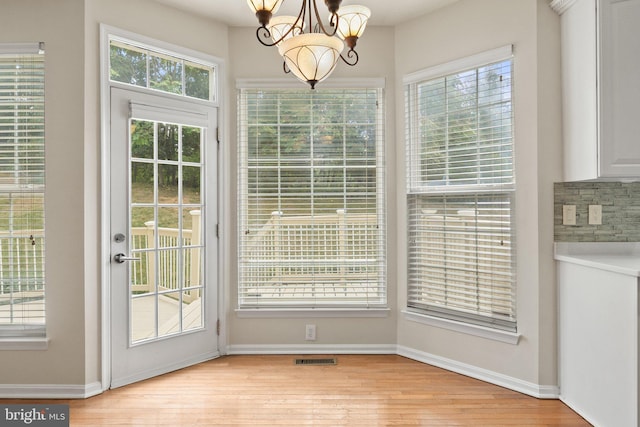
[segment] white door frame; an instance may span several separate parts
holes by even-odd
[[[223,92],[220,85],[225,79],[222,60],[216,57],[106,25],[100,24],[100,64],[101,154],[101,215],[100,228],[101,246],[100,253],[101,287],[101,391],[109,390],[111,378],[111,296],[110,289],[111,279],[110,274],[111,254],[110,175],[110,155],[111,87],[122,87],[130,90],[146,92],[148,89],[141,89],[109,81],[109,41],[111,36],[127,39],[181,57],[197,58],[214,66],[216,71],[213,88],[215,94],[213,103],[208,103],[218,109],[218,201],[226,200],[228,196],[226,173],[227,158],[224,148],[224,114],[222,110]],[[217,280],[219,285],[217,291],[218,317],[224,320],[225,313],[224,282],[227,262],[225,262],[227,242],[224,238],[226,233],[221,233],[218,239]],[[221,321],[218,334],[218,349],[220,354],[226,354],[226,322]],[[223,229],[222,224],[226,224],[227,203],[218,203],[218,217],[219,229]]]

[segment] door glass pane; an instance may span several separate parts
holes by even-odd
[[[154,159],[154,146],[153,142],[154,134],[154,126],[152,122],[135,120],[132,120],[130,125],[131,139],[131,155],[133,158],[148,159]]]
[[[156,313],[157,295],[154,294],[150,295],[145,295],[131,298],[131,315],[130,319],[131,325],[131,341],[135,342],[152,338],[157,337],[156,324]]]
[[[183,169],[183,204],[201,204],[201,197],[200,190],[201,180],[200,167],[184,166]]]
[[[179,292],[172,292],[159,295],[158,302],[158,314],[159,326],[158,335],[161,336],[169,335],[178,333],[181,329],[181,297]]]
[[[178,160],[178,145],[179,141],[178,126],[169,124],[159,123],[158,126],[158,158],[161,160]]]
[[[130,280],[131,314],[131,344],[139,343],[203,327],[202,312],[203,280],[201,259],[204,246],[201,221],[203,185],[201,174],[202,129],[140,120],[131,120],[137,130],[131,133],[129,174],[130,178],[130,242],[131,256],[138,259],[128,263]],[[141,139],[135,139],[141,129],[150,133],[144,135],[145,144],[140,144]]]
[[[158,164],[158,181],[159,203],[173,203],[177,202],[178,194],[178,166],[176,165]]]
[[[154,165],[151,163],[145,163],[133,161],[131,165],[131,194],[132,202],[137,203],[154,203]]]

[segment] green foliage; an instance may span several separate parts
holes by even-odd
[[[110,80],[142,87],[146,87],[169,93],[182,95],[210,101],[212,88],[211,86],[213,70],[209,67],[187,62],[177,58],[165,55],[161,55],[145,49],[132,46],[123,43],[111,42],[110,49]]]
[[[376,131],[378,111],[376,91],[348,90],[324,90],[320,89],[312,92],[295,90],[266,90],[246,91],[247,117],[248,194],[250,218],[267,218],[272,211],[283,211],[286,215],[335,214],[337,209],[355,209],[359,212],[371,212],[376,210],[376,146],[377,142]]]
[[[511,70],[510,61],[505,61],[480,68],[425,82],[418,85],[418,90],[420,153],[420,176],[423,183],[440,185],[451,184],[476,184],[490,180],[497,183],[510,178],[512,152],[511,147]],[[504,179],[501,173],[497,173],[496,169],[504,170]]]

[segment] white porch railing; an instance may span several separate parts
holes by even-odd
[[[246,244],[243,251],[243,270],[242,285],[244,296],[248,298],[260,297],[262,301],[272,298],[303,298],[311,296],[315,298],[335,299],[338,295],[359,298],[370,298],[376,295],[375,281],[381,278],[380,262],[374,254],[379,253],[377,246],[381,244],[376,216],[369,214],[348,214],[341,208],[334,214],[315,216],[285,216],[280,212],[273,212],[268,222]]]
[[[158,227],[157,248],[167,250],[158,250],[156,255],[156,246],[155,225],[154,221],[145,222],[145,227],[135,227],[131,229],[132,249],[132,255],[141,260],[129,263],[130,271],[130,278],[133,292],[149,292],[154,290],[157,281],[159,292],[183,289],[183,302],[188,303],[200,297],[200,289],[188,289],[202,286],[201,279],[201,218],[200,211],[191,211],[192,219],[192,230],[183,229],[181,242],[179,229]],[[179,263],[179,251],[183,252],[182,264]]]
[[[44,241],[43,230],[16,230],[12,232],[6,231],[0,231],[0,295],[26,296],[43,296],[44,286]]]

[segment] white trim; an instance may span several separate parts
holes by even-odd
[[[158,93],[152,89],[141,88],[109,81],[109,41],[113,39],[145,46],[156,52],[177,56],[188,61],[214,67],[214,81],[212,87],[214,94],[213,101],[201,100],[195,98],[179,96],[181,101],[208,105],[216,108],[218,112],[217,126],[221,137],[226,134],[223,130],[225,123],[221,106],[224,100],[226,87],[221,84],[226,81],[224,60],[214,56],[100,23],[100,56],[101,160],[101,206],[106,207],[110,206],[110,109],[110,95],[111,87],[124,87],[128,90],[145,93]],[[101,349],[101,379],[100,390],[105,391],[111,387],[111,327],[110,258],[111,246],[110,225],[111,221],[109,209],[103,209],[101,216],[101,299]],[[223,314],[224,289],[222,285],[224,276],[222,271],[223,263],[215,270],[219,271],[218,294],[216,298],[218,318]],[[162,92],[160,96],[176,99],[177,95]],[[220,348],[220,338],[226,339],[226,331],[222,329],[217,347]],[[222,240],[218,238],[216,244],[220,244]],[[223,171],[218,166],[218,170],[221,175]],[[218,223],[223,219],[218,215]],[[220,157],[217,164],[220,165]]]
[[[375,318],[388,317],[390,312],[390,308],[353,309],[338,309],[334,308],[322,309],[289,309],[259,308],[257,309],[236,309],[235,311],[238,318]]]
[[[403,310],[402,313],[405,319],[411,321],[427,325],[467,334],[510,344],[517,345],[519,341],[520,334],[466,323],[440,318],[414,312]]]
[[[399,345],[397,351],[398,355],[405,357],[450,371],[500,386],[538,398],[545,399],[557,399],[560,391],[558,385],[541,385],[532,383],[516,378],[478,367],[435,355]]]
[[[214,359],[220,356],[219,351],[209,353],[201,354],[166,365],[137,373],[128,377],[119,378],[111,383],[111,388],[116,388],[151,378],[170,372],[189,367],[199,363]]]
[[[296,344],[274,345],[246,345],[238,344],[227,346],[227,355],[254,355],[267,354],[271,355],[278,354],[374,354],[397,354],[396,344],[331,344],[327,345],[317,344]]]
[[[416,72],[405,75],[403,79],[403,84],[406,85],[436,78],[479,67],[488,64],[508,59],[513,56],[513,45],[507,45],[502,47],[483,52],[456,60],[424,69]]]
[[[45,337],[23,337],[25,338],[17,337],[8,337],[4,338],[0,338],[0,351],[6,351],[4,350],[13,351],[29,351],[33,350],[38,351],[47,350],[48,348],[49,339]]]
[[[575,4],[577,0],[552,0],[549,6],[559,15],[563,14],[566,11]]]
[[[286,78],[278,78],[248,79],[241,78],[236,80],[236,89],[271,89],[288,88],[299,89],[302,87],[308,87],[307,84],[296,79]],[[322,88],[334,89],[365,88],[379,88],[384,89],[386,82],[384,78],[332,78],[322,83]]]
[[[167,95],[201,102],[218,107],[222,104],[222,95],[221,82],[225,81],[224,76],[221,71],[224,65],[224,61],[220,58],[184,47],[124,30],[104,24],[100,24],[101,32],[101,51],[106,49],[106,55],[101,57],[105,62],[101,62],[101,80],[105,78],[103,74],[103,67],[109,67],[109,42],[112,40],[127,44],[133,45],[153,52],[170,56],[190,62],[195,63],[213,68],[213,81],[211,89],[213,92],[212,100],[206,100],[160,91],[150,88],[134,86],[136,88],[145,90],[148,93],[155,93],[160,92]],[[112,85],[118,85],[117,82],[110,82],[109,78],[104,79]],[[120,83],[120,84],[131,88],[131,85]]]
[[[85,399],[99,394],[103,391],[100,382],[94,382],[84,385],[50,384],[0,384],[0,398],[5,399]]]

